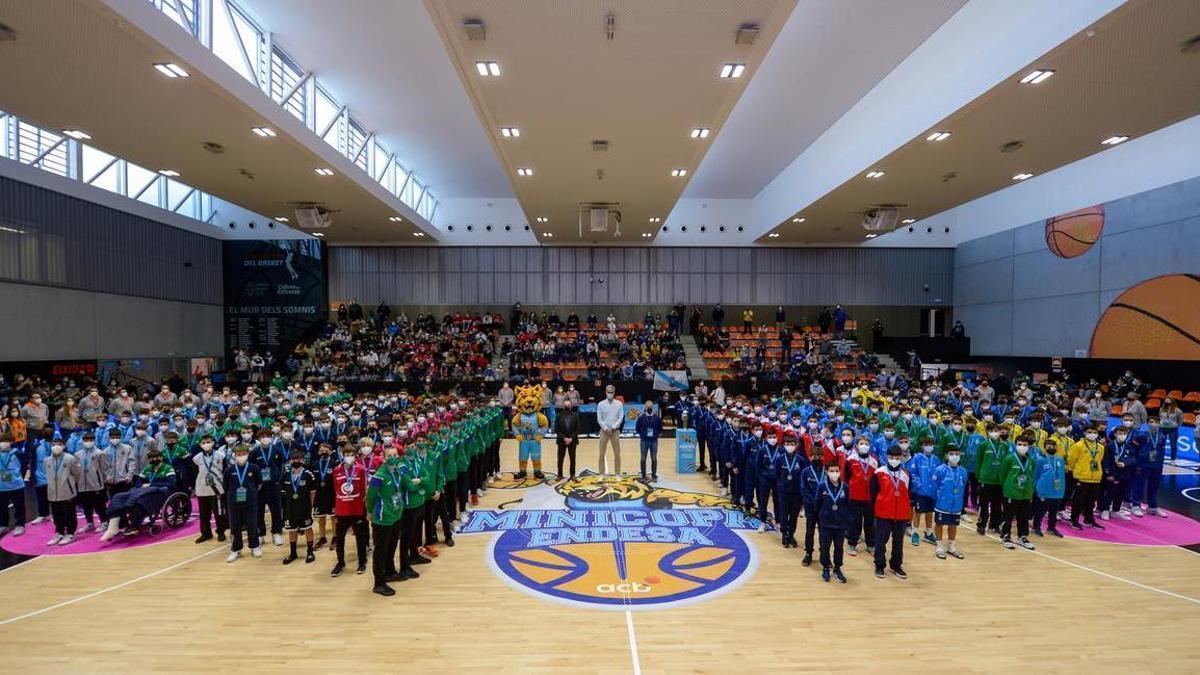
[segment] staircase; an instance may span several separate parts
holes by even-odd
[[[687,366],[691,373],[691,380],[706,379],[710,378],[705,361],[692,335],[681,335],[680,341],[685,353],[685,361]]]
[[[880,363],[883,369],[894,372],[903,372],[903,369],[899,363],[890,355],[883,353],[875,353],[874,355]]]
[[[501,379],[505,379],[509,377],[508,367],[509,363],[507,357],[501,356],[500,345],[507,339],[510,344],[515,344],[515,337],[511,335],[500,335],[496,343],[496,349],[491,361],[491,366],[497,373]]]

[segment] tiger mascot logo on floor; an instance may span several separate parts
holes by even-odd
[[[733,503],[723,497],[653,485],[635,477],[585,474],[555,486],[541,484],[529,490],[523,500],[512,510],[473,510],[462,528],[461,534],[495,533],[488,549],[488,564],[496,575],[515,588],[541,598],[580,607],[641,610],[670,607],[706,599],[724,593],[751,576],[757,565],[757,555],[740,532],[756,529],[759,522],[735,509]]]

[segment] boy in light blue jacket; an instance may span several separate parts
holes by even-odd
[[[1034,475],[1035,489],[1035,498],[1032,512],[1033,532],[1040,537],[1044,536],[1041,523],[1044,516],[1048,518],[1047,532],[1057,537],[1062,537],[1057,528],[1059,505],[1064,495],[1066,479],[1065,462],[1057,442],[1054,438],[1048,438],[1045,442],[1045,452],[1039,455]]]
[[[964,507],[970,477],[967,469],[961,466],[962,451],[954,444],[944,445],[944,451],[946,463],[938,465],[932,472],[931,480],[935,491],[934,516],[935,520],[936,558],[945,559],[948,554],[958,559],[965,557],[956,547],[956,534]],[[947,539],[943,540],[943,530],[945,526]]]

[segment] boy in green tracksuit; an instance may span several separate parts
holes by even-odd
[[[395,591],[386,583],[390,581],[403,581],[406,577],[396,571],[396,553],[408,482],[401,469],[398,450],[395,446],[389,446],[385,451],[385,460],[369,481],[366,496],[366,507],[371,526],[374,545],[372,560],[375,593],[385,596],[395,595]]]
[[[427,488],[432,491],[425,509],[424,519],[423,554],[434,558],[439,554],[436,545],[438,541],[436,527],[439,517],[442,518],[445,537],[448,545],[453,546],[449,522],[444,512],[448,454],[446,444],[435,438],[427,442],[427,460],[431,481]]]
[[[1031,512],[1036,462],[1030,451],[1035,439],[1034,435],[1026,431],[1021,434],[1016,441],[1016,451],[1008,453],[1002,461],[1000,472],[1005,503],[1004,516],[1001,528],[1002,544],[1010,550],[1015,547],[1010,536],[1014,518],[1017,523],[1019,545],[1033,551],[1034,545],[1028,540],[1029,524]]]
[[[401,519],[400,550],[401,574],[415,579],[420,575],[411,567],[415,564],[426,564],[432,561],[417,551],[421,543],[420,538],[427,500],[433,495],[432,487],[435,480],[430,476],[433,462],[428,450],[430,441],[422,438],[402,459],[400,466],[408,487],[403,515]]]
[[[1001,484],[1001,463],[1008,451],[1007,444],[1001,441],[998,425],[989,424],[987,428],[987,438],[978,444],[977,453],[978,460],[977,475],[980,486],[980,496],[979,517],[976,530],[982,536],[987,528],[998,532],[1002,516],[1003,494]]]

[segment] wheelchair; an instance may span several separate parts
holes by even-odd
[[[186,492],[176,491],[168,495],[158,510],[150,515],[148,521],[143,527],[147,527],[152,536],[159,536],[169,529],[177,529],[187,524],[192,514],[192,499]]]

